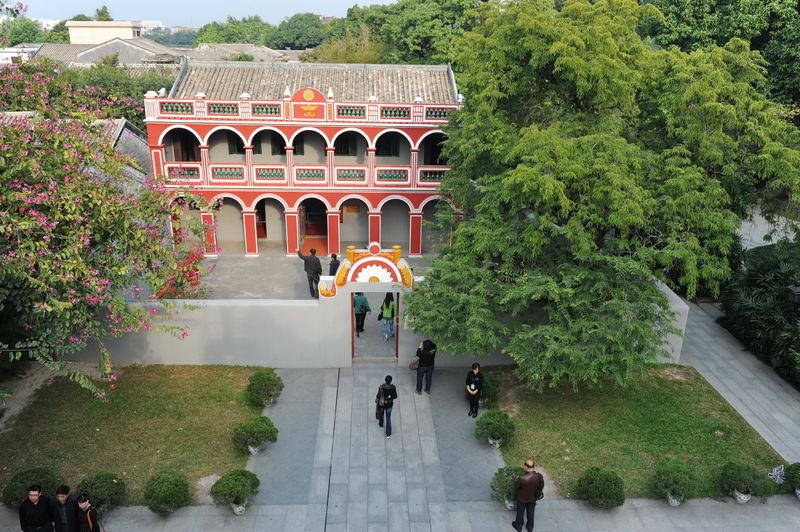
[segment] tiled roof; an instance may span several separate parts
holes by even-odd
[[[150,39],[139,37],[141,38],[121,39],[125,42],[132,45],[137,46],[143,49],[156,54],[165,54],[173,56],[182,55],[174,49],[160,44]]]
[[[201,43],[196,48],[183,51],[182,53],[195,60],[200,61],[226,61],[231,55],[244,53],[253,56],[255,61],[273,61],[282,56],[280,52],[276,51],[264,46],[256,46],[252,44],[226,43]]]
[[[242,93],[247,93],[255,100],[281,100],[287,87],[292,94],[300,89],[308,87],[314,88],[327,95],[330,87],[337,102],[367,102],[372,95],[383,103],[410,103],[420,96],[425,103],[458,104],[452,73],[448,65],[375,65],[353,64],[287,63],[208,63],[189,61],[185,75],[181,76],[172,96],[176,98],[191,99],[201,91],[209,99],[238,99]]]
[[[46,58],[66,63],[70,63],[74,61],[78,54],[96,46],[91,44],[65,44],[43,43],[34,57],[34,59]]]

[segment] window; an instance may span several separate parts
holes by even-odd
[[[347,132],[337,137],[334,146],[334,154],[342,156],[357,156],[358,137],[355,132]]]
[[[304,155],[304,141],[305,133],[301,133],[295,138],[294,143],[294,154],[300,156]]]
[[[271,154],[274,156],[278,155],[282,155],[284,152],[285,145],[283,137],[274,131],[269,131],[268,136],[271,147]]]
[[[399,157],[399,137],[394,134],[386,134],[378,138],[376,145],[376,155],[386,157]]]
[[[228,150],[229,154],[244,154],[244,145],[242,139],[235,133],[228,131],[227,136]]]
[[[192,162],[200,161],[200,152],[197,139],[187,131],[177,130],[173,132],[173,156],[175,161]]]

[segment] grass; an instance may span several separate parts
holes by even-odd
[[[0,435],[3,462],[0,468],[0,488],[17,472],[31,467],[46,466],[55,469],[71,488],[86,477],[97,472],[112,472],[126,480],[129,504],[142,504],[143,488],[151,474],[162,467],[175,467],[185,472],[192,483],[211,474],[222,474],[245,465],[248,457],[234,452],[232,441],[232,428],[262,411],[246,403],[243,393],[250,375],[260,368],[223,366],[134,366],[120,367],[118,387],[109,395],[110,403],[91,397],[87,391],[62,376],[36,392],[31,402],[16,418],[11,428]]]
[[[610,387],[575,393],[569,388],[555,388],[540,394],[527,389],[519,383],[510,370],[502,371],[501,399],[498,406],[511,414],[517,425],[514,442],[502,449],[506,464],[522,464],[526,458],[533,458],[555,481],[561,494],[570,497],[577,479],[591,466],[614,470],[623,478],[627,497],[649,497],[647,485],[657,464],[665,459],[677,459],[696,471],[700,482],[699,497],[716,497],[725,495],[716,484],[721,467],[728,461],[739,461],[755,465],[766,473],[785,462],[708,383],[690,367],[660,366],[651,369],[648,377],[625,389]]]

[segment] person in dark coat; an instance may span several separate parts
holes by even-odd
[[[28,489],[28,497],[20,503],[19,510],[20,527],[23,532],[52,532],[52,524],[53,520],[49,497],[41,495],[42,490],[40,485],[31,485]]]
[[[477,415],[483,382],[484,378],[482,373],[480,373],[480,363],[474,363],[471,370],[467,373],[466,380],[466,390],[469,395],[470,407],[469,415],[475,418]]]
[[[355,321],[355,328],[356,336],[359,337],[361,332],[364,332],[364,324],[366,316],[371,310],[369,303],[363,292],[358,292],[354,295],[353,302]]]
[[[84,492],[77,497],[77,503],[80,510],[79,516],[80,532],[101,532],[101,526],[99,522],[96,509],[90,502],[88,493]]]
[[[391,417],[393,405],[393,400],[397,398],[396,386],[392,384],[392,377],[388,374],[385,378],[385,383],[380,386],[376,398],[376,403],[380,412],[379,424],[380,428],[384,426],[384,417],[385,419],[385,433],[388,440],[391,436],[392,432]],[[382,397],[383,395],[384,403],[381,407],[380,402],[381,395]]]
[[[331,256],[332,260],[329,264],[329,275],[331,276],[335,276],[340,264],[340,262],[337,258],[337,254],[332,254]]]
[[[50,501],[54,532],[79,532],[80,528],[79,521],[79,509],[77,503],[77,497],[71,494],[68,486],[62,485],[57,488],[56,493],[56,499]]]
[[[318,283],[322,272],[322,268],[320,260],[316,255],[316,249],[310,249],[310,256],[303,255],[301,251],[298,251],[298,255],[304,262],[304,270],[308,279],[311,297],[318,298]]]
[[[431,386],[435,355],[437,347],[435,343],[430,340],[425,340],[419,344],[416,355],[419,359],[419,364],[417,370],[416,394],[421,395],[422,390],[423,376],[426,384],[424,391],[429,394]]]
[[[536,506],[537,496],[537,492],[544,489],[544,481],[542,475],[534,471],[535,463],[529,459],[524,462],[525,472],[514,481],[514,488],[516,495],[516,518],[512,523],[512,527],[519,532],[521,532],[524,520],[523,519],[524,514],[527,514],[527,521],[526,528],[528,532],[532,532],[534,525],[534,514]]]

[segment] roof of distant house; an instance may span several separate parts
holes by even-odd
[[[211,63],[190,61],[174,90],[172,98],[191,99],[202,92],[210,99],[238,99],[242,93],[247,93],[255,100],[282,100],[287,87],[290,94],[307,87],[315,88],[326,95],[332,90],[335,100],[342,102],[367,102],[372,97],[383,103],[410,103],[420,97],[424,103],[455,104],[459,102],[452,70],[448,65],[383,65],[349,64],[293,63],[276,62],[254,63],[222,62]]]

